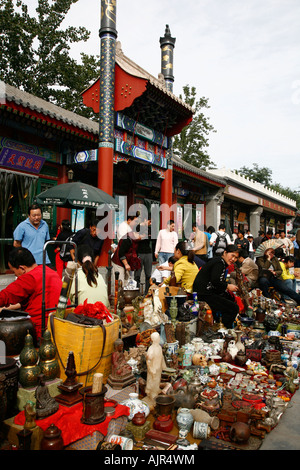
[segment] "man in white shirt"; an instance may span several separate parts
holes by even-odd
[[[285,233],[282,229],[282,231],[280,231],[280,240],[283,242],[284,246],[283,248],[285,255],[293,255],[294,253],[294,245],[292,241],[288,238],[287,238]]]
[[[178,242],[178,236],[175,230],[175,225],[174,220],[169,220],[166,228],[159,231],[156,243],[155,250],[155,256],[158,261],[160,265],[169,259],[174,253],[175,248]]]
[[[118,241],[125,236],[130,232],[131,232],[137,221],[138,217],[137,215],[128,215],[127,218],[127,220],[125,220],[118,226],[117,231],[117,237]]]

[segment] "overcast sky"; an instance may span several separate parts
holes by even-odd
[[[209,99],[210,108],[206,113],[217,132],[210,135],[210,145],[208,151],[212,161],[220,168],[238,169],[243,166],[251,167],[254,162],[273,171],[273,182],[300,191],[299,171],[300,139],[299,117],[300,109],[300,0],[117,0],[117,30],[124,54],[156,77],[160,72],[161,54],[159,39],[165,32],[165,25],[169,24],[172,36],[176,38],[174,54],[174,94],[179,95],[186,84],[196,87],[198,97],[203,96]],[[95,55],[100,51],[99,29],[101,0],[78,0],[77,4],[73,5],[67,17],[69,24],[85,26],[92,33],[89,41],[76,46],[72,53],[79,58],[80,50]]]

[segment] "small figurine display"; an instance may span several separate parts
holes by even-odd
[[[121,389],[135,382],[135,378],[133,374],[131,366],[127,363],[124,352],[124,343],[122,339],[117,339],[114,343],[114,351],[112,354],[112,370],[107,380],[108,384],[113,388],[117,389]]]

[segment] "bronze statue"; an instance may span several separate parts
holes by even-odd
[[[41,419],[51,415],[58,411],[59,406],[55,399],[50,394],[47,386],[45,382],[45,375],[40,373],[39,378],[39,384],[36,389],[35,393],[36,403],[36,415],[37,419]]]

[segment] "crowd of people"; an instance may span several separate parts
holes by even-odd
[[[260,232],[255,239],[251,233],[239,230],[234,238],[229,236],[223,223],[216,230],[212,227],[203,231],[194,223],[192,234],[188,242],[180,242],[176,245],[173,257],[156,269],[154,273],[154,282],[157,282],[156,276],[159,271],[164,272],[173,271],[176,284],[184,288],[187,293],[196,292],[199,301],[207,302],[215,319],[222,317],[222,321],[226,328],[231,328],[236,317],[240,310],[240,304],[237,299],[241,293],[240,280],[243,284],[243,289],[251,290],[258,287],[266,298],[274,297],[275,291],[282,301],[292,300],[296,305],[300,305],[300,296],[297,292],[297,284],[293,268],[299,264],[299,257],[300,229],[297,237],[288,238],[283,230],[275,234]],[[165,276],[158,280],[159,285],[169,285],[173,278]]]
[[[237,275],[242,275],[249,290],[258,287],[267,299],[276,291],[284,301],[291,299],[300,306],[300,296],[297,292],[297,285],[293,268],[300,266],[300,229],[295,237],[289,238],[283,230],[275,234],[260,232],[256,238],[249,231],[245,233],[240,229],[234,238],[228,235],[224,224],[220,224],[217,231],[213,226],[203,229],[194,223],[189,240],[179,242],[174,220],[170,220],[159,232],[154,246],[151,237],[151,219],[141,218],[139,212],[129,216],[117,227],[117,239],[111,258],[112,274],[119,273],[119,279],[125,283],[130,278],[135,280],[137,287],[140,286],[142,270],[145,278],[145,294],[151,285],[163,286],[174,285],[179,286],[188,294],[196,292],[199,300],[208,303],[215,319],[221,315],[225,326],[230,328],[240,308],[237,299],[240,289]],[[31,316],[37,331],[37,336],[41,335],[41,308],[43,292],[43,284],[45,280],[45,307],[47,312],[56,306],[62,289],[62,277],[68,264],[77,261],[77,292],[79,305],[85,301],[92,303],[100,301],[109,307],[109,300],[106,284],[98,269],[98,262],[104,242],[99,233],[98,219],[92,220],[88,227],[73,233],[69,220],[63,220],[54,239],[58,242],[55,246],[55,269],[51,264],[47,253],[46,256],[45,276],[43,280],[43,257],[44,245],[50,238],[48,224],[42,219],[42,208],[35,204],[29,208],[27,219],[19,224],[14,231],[13,249],[9,255],[8,265],[17,279],[0,292],[0,308],[25,310]],[[69,296],[70,303],[74,300],[76,286],[72,285]],[[78,256],[76,260],[74,245],[67,241],[76,243]],[[153,263],[157,259],[158,265],[153,272]]]

